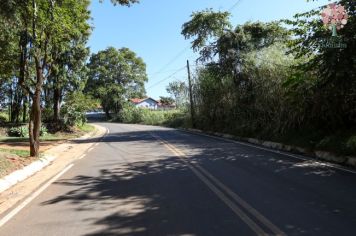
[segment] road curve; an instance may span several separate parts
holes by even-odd
[[[51,181],[25,206],[0,228],[0,236],[97,235],[167,236],[180,235],[204,236],[257,235],[351,235],[356,235],[356,173],[335,169],[310,160],[303,160],[225,140],[187,133],[168,128],[123,124],[99,123],[110,131],[103,139],[86,140],[85,142],[98,142],[97,146]]]

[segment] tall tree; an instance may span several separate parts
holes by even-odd
[[[60,54],[65,46],[68,48],[68,44],[82,35],[84,31],[89,31],[88,20],[90,16],[88,10],[89,0],[78,1],[74,0],[4,0],[0,2],[0,19],[10,22],[8,29],[13,29],[15,37],[13,41],[14,45],[18,45],[18,50],[12,58],[18,61],[17,65],[18,72],[13,75],[18,78],[19,84],[23,87],[25,96],[30,95],[31,99],[31,107],[29,127],[30,141],[30,150],[31,156],[38,156],[39,152],[39,137],[41,122],[41,101],[44,85],[53,72],[55,74],[56,63],[58,63],[56,51]],[[130,6],[139,0],[110,0],[115,6],[116,4]]]
[[[133,52],[127,48],[116,49],[112,47],[110,47],[105,50],[101,51],[91,56],[88,66],[89,72],[87,85],[85,91],[101,101],[101,104],[107,116],[110,117],[110,112],[117,112],[122,109],[122,104],[128,99],[134,97],[142,97],[145,92],[143,83],[147,81],[146,68],[144,61]]]
[[[185,82],[177,80],[177,81],[170,82],[168,86],[166,88],[167,92],[173,96],[177,107],[181,107],[185,102],[187,99],[188,92],[188,88]]]
[[[8,13],[3,13],[7,18],[11,20],[17,25],[18,33],[19,56],[20,60],[18,79],[19,77],[19,83],[27,93],[31,95],[32,105],[31,107],[29,129],[30,139],[30,150],[31,156],[39,156],[39,139],[41,123],[41,96],[44,83],[51,73],[54,63],[52,53],[54,46],[62,45],[78,35],[81,35],[83,28],[90,29],[87,21],[89,18],[89,10],[88,12],[89,1],[85,1],[65,0],[61,1],[49,0],[27,0],[23,1],[15,0],[6,0],[2,3],[7,5],[12,15]],[[34,72],[34,77],[30,76],[32,71]]]
[[[216,45],[216,39],[223,35],[225,31],[231,29],[231,25],[229,21],[230,13],[226,12],[215,12],[211,9],[207,9],[199,12],[194,12],[191,16],[191,20],[183,24],[182,29],[182,35],[184,35],[185,39],[189,39],[193,38],[192,45],[192,49],[195,51],[199,51],[200,55],[201,55],[200,60],[204,61],[212,59]]]
[[[332,31],[324,25],[320,13],[326,6],[307,12],[295,15],[294,20],[285,20],[292,28],[294,36],[290,42],[291,52],[295,54],[300,61],[298,68],[300,72],[291,78],[290,83],[303,88],[303,84],[312,83],[308,86],[314,95],[312,102],[309,102],[308,112],[312,121],[315,125],[323,127],[328,126],[332,128],[349,127],[356,124],[356,64],[356,43],[355,39],[356,25],[356,6],[354,0],[343,0],[335,2],[344,8],[348,16],[347,24],[342,28],[337,29],[338,36],[332,36]],[[310,77],[304,75],[308,73],[312,73],[315,79],[310,82]]]

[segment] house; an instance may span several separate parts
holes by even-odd
[[[147,98],[142,98],[144,99],[134,98],[129,100],[135,105],[135,107],[141,108],[145,108],[155,110],[159,109],[158,108],[158,106],[159,102],[149,97]]]

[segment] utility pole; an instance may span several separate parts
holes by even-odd
[[[190,67],[189,60],[187,60],[187,68],[188,74],[189,88],[190,104],[191,117],[192,127],[195,128],[195,113],[194,109],[193,98],[192,85],[191,78]]]

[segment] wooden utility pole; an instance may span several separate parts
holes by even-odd
[[[191,78],[190,67],[189,60],[187,60],[187,68],[188,74],[189,88],[190,104],[191,118],[192,126],[193,128],[197,127],[195,125],[195,115],[193,99],[192,85]]]

